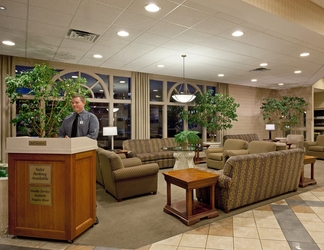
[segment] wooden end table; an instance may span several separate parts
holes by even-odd
[[[210,145],[208,144],[201,144],[203,145],[199,145],[197,148],[196,146],[194,161],[195,164],[206,163],[206,157],[200,157],[199,155],[200,151],[205,150],[203,149],[208,149]]]
[[[308,178],[304,177],[304,169],[302,170],[300,180],[299,187],[303,187],[303,188],[309,185],[313,185],[317,184],[316,180],[314,178],[314,164],[316,161],[317,156],[309,156],[305,155],[304,158],[304,165],[309,164],[311,164],[311,178]]]
[[[167,184],[167,203],[164,208],[164,212],[177,216],[185,225],[189,226],[198,222],[202,218],[206,217],[210,218],[217,217],[218,213],[215,207],[215,186],[219,175],[192,168],[187,169],[176,170],[172,171],[163,173],[165,180]],[[198,188],[202,188],[205,187],[210,187],[210,204],[203,203],[195,200],[193,200],[193,190]],[[178,202],[171,203],[171,184],[178,186],[186,190],[186,200]]]

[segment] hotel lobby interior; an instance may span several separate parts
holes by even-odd
[[[89,100],[91,109],[99,119],[100,127],[98,141],[109,148],[112,140],[103,135],[103,126],[117,126],[118,132],[114,139],[115,149],[121,149],[123,140],[173,137],[175,131],[170,118],[171,107],[187,109],[192,103],[176,103],[171,96],[186,82],[191,92],[204,92],[209,89],[232,96],[240,106],[237,111],[239,121],[234,121],[231,129],[217,132],[217,143],[222,144],[223,134],[257,134],[261,140],[269,137],[260,109],[264,98],[287,96],[296,96],[304,98],[308,104],[302,125],[290,131],[294,134],[302,134],[306,141],[315,141],[317,135],[324,133],[324,126],[314,126],[315,113],[324,111],[324,0],[267,1],[257,0],[77,0],[70,1],[29,0],[0,0],[0,65],[1,69],[0,78],[0,119],[1,125],[0,160],[7,162],[6,138],[18,136],[20,131],[8,121],[16,115],[16,107],[10,103],[6,95],[5,77],[21,70],[28,69],[39,63],[46,63],[59,70],[59,77],[71,77],[76,74],[89,80],[87,87],[93,92]],[[324,249],[324,160],[317,159],[315,165],[315,178],[318,184],[300,188],[296,191],[233,210],[227,213],[219,209],[219,217],[202,220],[192,226],[186,226],[174,216],[164,213],[163,208],[166,203],[166,184],[162,173],[172,169],[159,169],[157,194],[135,197],[118,202],[97,182],[96,189],[98,223],[76,238],[72,243],[61,241],[23,237],[8,235],[6,229],[0,228],[0,249],[6,250],[51,249],[111,250],[115,249],[162,250],[261,249]],[[209,138],[205,129],[200,128],[202,142]],[[152,12],[144,8],[153,2],[158,7]],[[278,127],[272,134],[273,138],[282,136]],[[144,78],[148,84],[142,90],[140,83]],[[310,168],[305,164],[305,175],[310,176]],[[175,188],[176,195],[181,197],[183,190]],[[185,121],[180,128],[191,129]],[[207,168],[205,164],[199,164],[199,168]]]

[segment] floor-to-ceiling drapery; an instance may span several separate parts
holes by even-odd
[[[11,136],[11,126],[10,122],[11,118],[11,107],[9,98],[6,95],[6,88],[5,79],[7,75],[11,75],[14,73],[13,60],[11,56],[8,56],[0,55],[0,97],[1,95],[0,102],[0,139],[1,137],[0,146],[0,153],[1,151],[0,159],[3,162],[7,162],[7,154],[5,153],[6,145],[6,138]]]
[[[135,139],[146,139],[150,138],[150,108],[149,103],[150,97],[150,93],[149,76],[145,73],[133,72],[132,74],[133,84],[134,86],[132,95],[134,96],[133,108],[131,109],[135,112],[132,112],[134,121],[132,124],[136,124],[133,131],[134,133],[132,137]]]

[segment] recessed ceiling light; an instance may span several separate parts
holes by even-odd
[[[257,82],[257,79],[251,79],[252,82]]]
[[[306,53],[301,53],[300,55],[301,57],[305,57],[311,55],[309,53],[305,52]]]
[[[238,31],[233,32],[232,35],[232,36],[237,37],[242,36],[244,33],[243,32],[238,30]]]
[[[74,79],[78,78],[78,76],[74,75],[71,77]]]
[[[165,66],[161,64],[159,65],[157,65],[157,67],[162,68],[166,67]]]
[[[104,92],[104,90],[100,89],[99,92]]]
[[[125,37],[129,36],[129,33],[126,31],[119,31],[117,34],[120,36]]]
[[[0,10],[6,10],[6,7],[4,6],[0,6]]]
[[[103,56],[99,54],[94,54],[93,57],[96,58],[102,58]]]
[[[277,85],[282,86],[284,85],[284,83],[280,83]]]
[[[158,90],[156,89],[154,89],[153,92],[158,92]]]
[[[224,74],[218,74],[219,77],[224,77]]]
[[[260,66],[264,67],[268,65],[267,63],[261,63]]]
[[[121,80],[120,83],[126,83],[126,81],[125,80]]]
[[[16,44],[14,42],[10,41],[2,41],[3,44],[10,46],[14,46]]]
[[[301,70],[298,70],[294,71],[295,74],[297,74],[301,73]]]
[[[157,95],[156,94],[156,98],[161,98],[161,96]]]
[[[145,6],[145,9],[150,12],[156,12],[160,10],[161,8],[158,6],[154,4],[149,4]]]

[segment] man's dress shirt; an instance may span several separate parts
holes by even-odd
[[[99,122],[97,118],[94,114],[84,110],[80,113],[79,113],[77,133],[76,137],[81,137],[86,136],[88,137],[96,140],[98,136],[99,128]],[[64,138],[66,135],[71,138],[72,128],[76,113],[67,116],[64,120],[60,129],[59,130],[58,137]]]

